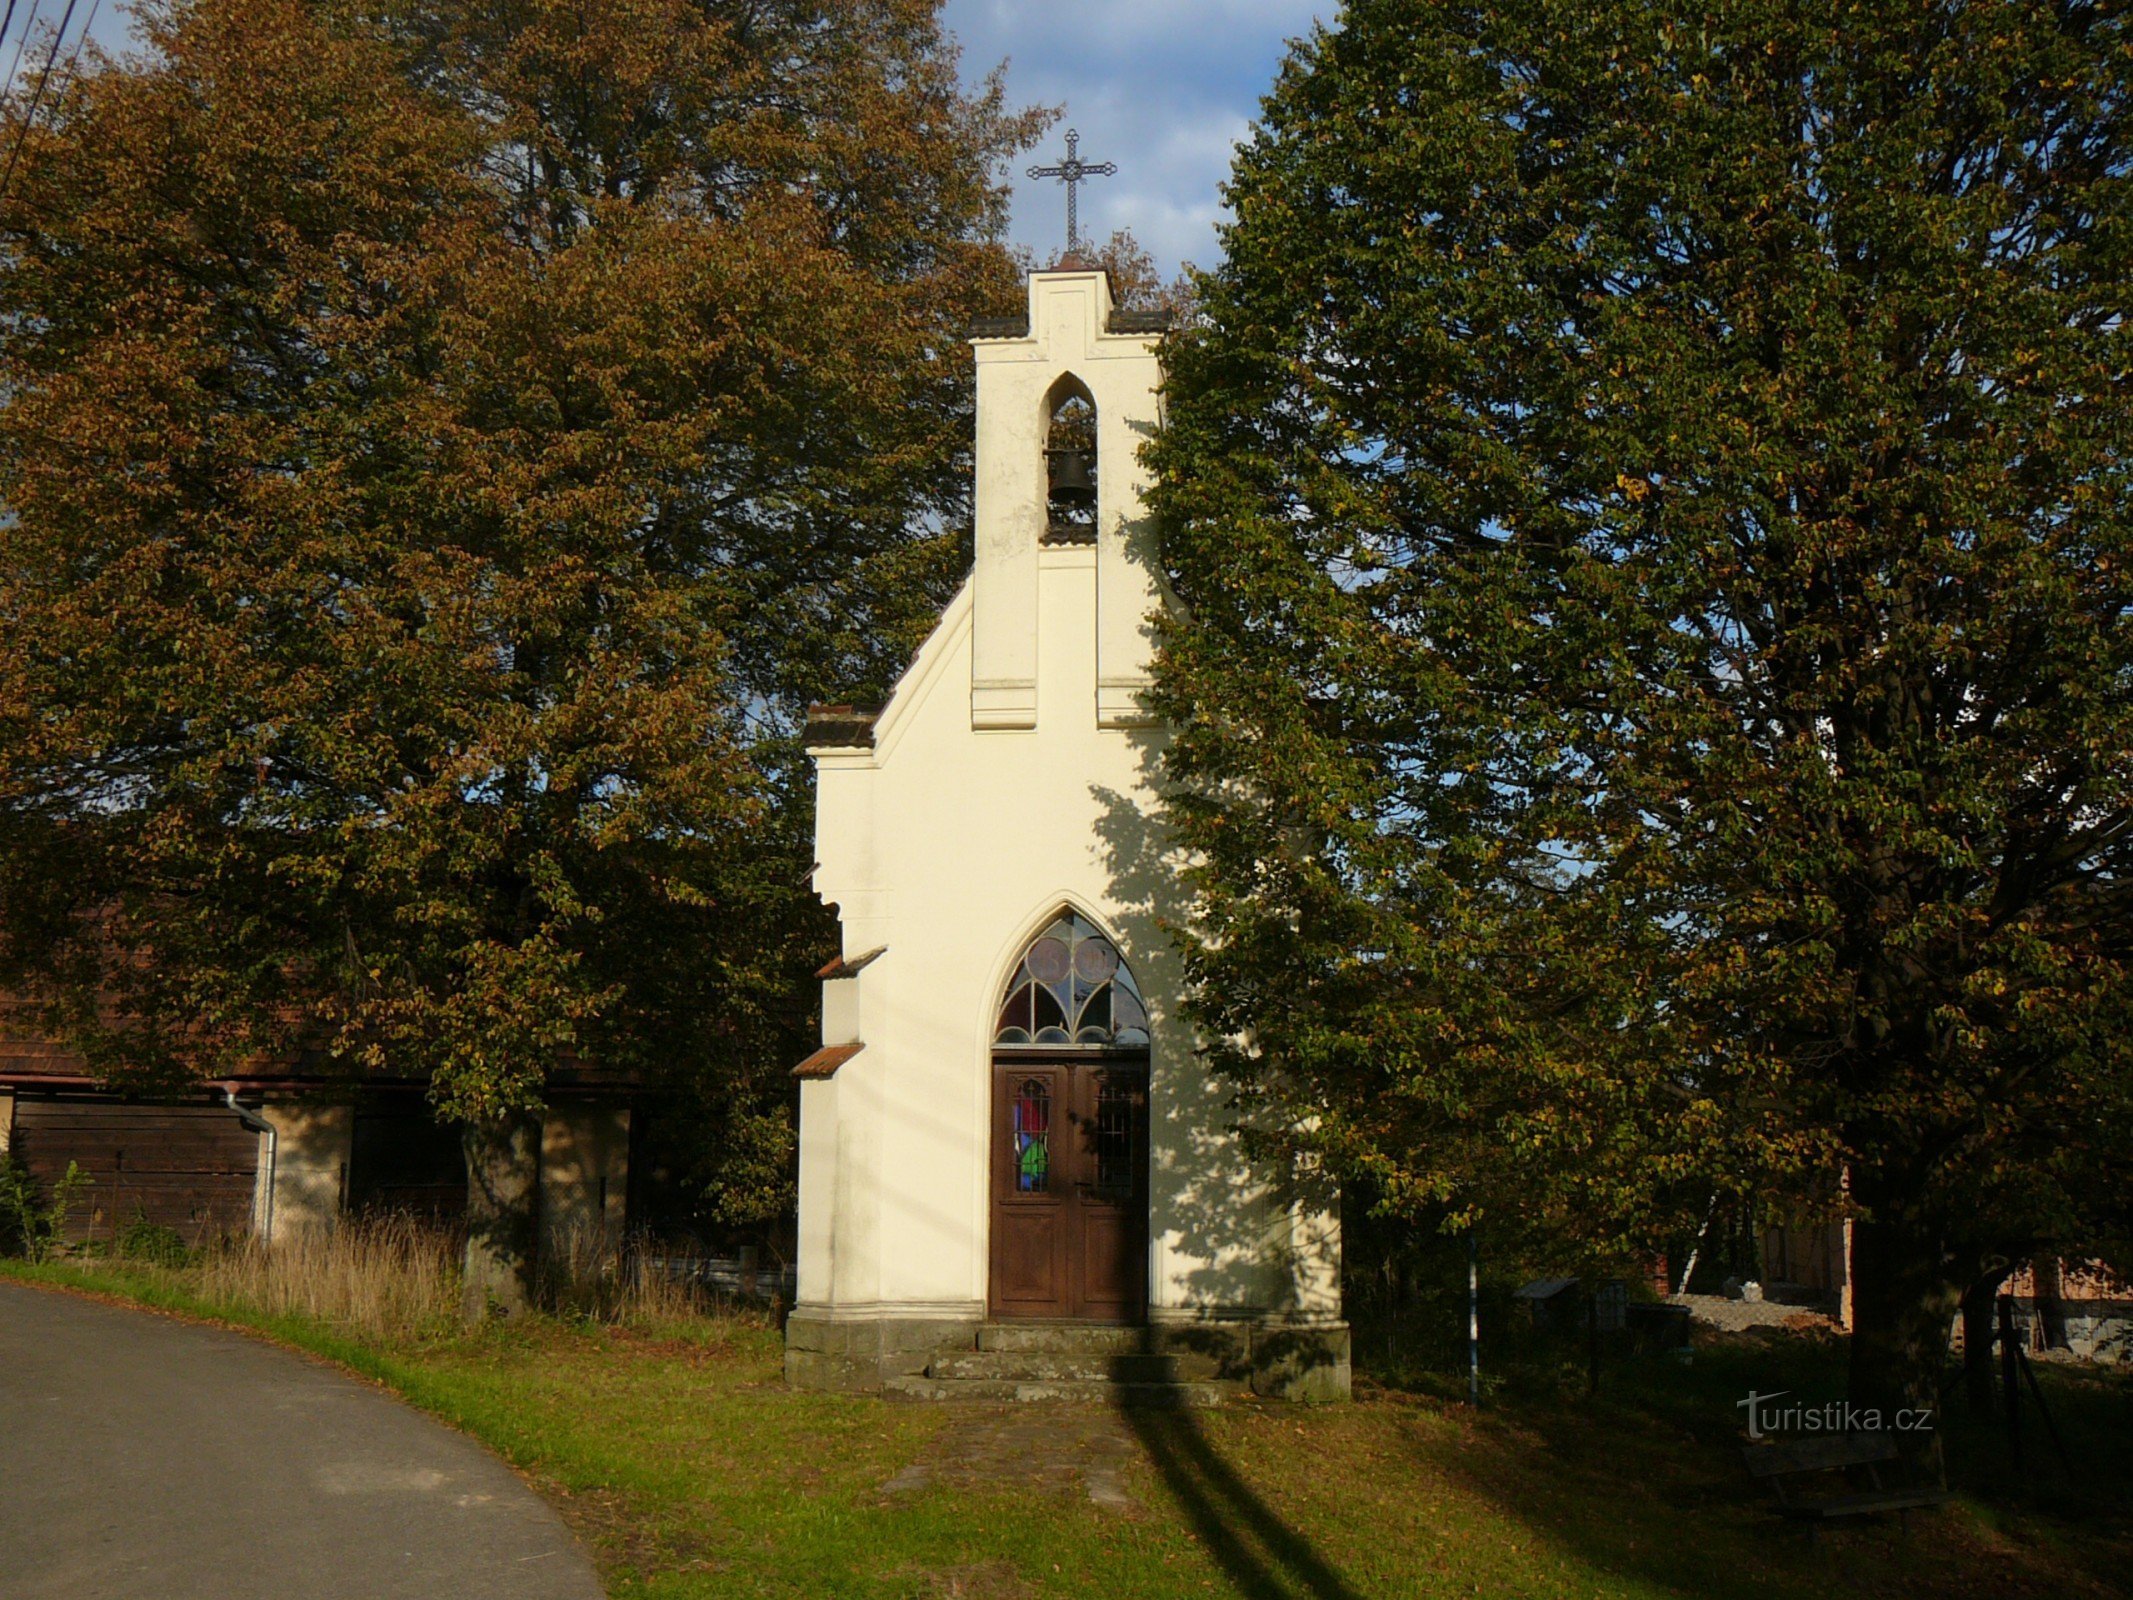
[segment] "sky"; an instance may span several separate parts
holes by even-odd
[[[944,23],[961,43],[963,75],[973,86],[1004,60],[1010,103],[1058,107],[1064,114],[1038,149],[1015,162],[1011,237],[1047,260],[1065,244],[1064,191],[1056,181],[1028,179],[1025,168],[1061,159],[1065,127],[1079,128],[1082,160],[1116,162],[1120,172],[1082,185],[1083,234],[1100,241],[1122,225],[1130,228],[1167,276],[1184,260],[1210,265],[1219,257],[1216,230],[1232,148],[1245,134],[1291,40],[1334,13],[1334,0],[945,0]],[[61,64],[95,5],[94,33],[108,47],[124,43],[124,0],[79,0]],[[31,0],[41,23],[57,21],[65,0]],[[0,50],[11,55],[22,17]]]
[[[1120,172],[1084,183],[1080,205],[1082,234],[1100,241],[1121,226],[1129,227],[1167,275],[1186,259],[1206,267],[1220,258],[1216,232],[1232,148],[1246,133],[1292,39],[1334,14],[1332,0],[945,0],[943,20],[963,45],[963,76],[973,84],[1004,59],[1010,103],[1061,107],[1064,114],[1037,151],[1017,161],[1011,236],[1045,259],[1065,243],[1065,200],[1060,183],[1024,177],[1027,166],[1061,159],[1065,127],[1078,128],[1083,161],[1115,161]]]

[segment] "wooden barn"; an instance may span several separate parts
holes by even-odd
[[[104,1089],[79,1057],[28,1027],[0,1001],[0,1150],[22,1165],[40,1189],[48,1193],[72,1163],[88,1177],[69,1209],[65,1236],[72,1242],[104,1240],[140,1221],[175,1230],[189,1245],[246,1233],[268,1240],[351,1215],[393,1210],[450,1222],[465,1210],[467,1172],[459,1134],[430,1115],[421,1081],[372,1075],[356,1083],[290,1064],[216,1081],[178,1097],[137,1098]],[[552,1073],[542,1125],[540,1188],[544,1231],[599,1230],[617,1238],[627,1222],[636,1085],[583,1063],[569,1063]]]

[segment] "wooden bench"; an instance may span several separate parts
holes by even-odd
[[[1842,1518],[1935,1507],[1947,1502],[1950,1493],[1939,1486],[1884,1482],[1883,1466],[1903,1459],[1892,1435],[1879,1433],[1817,1436],[1799,1440],[1749,1445],[1743,1452],[1749,1475],[1769,1487],[1781,1515],[1814,1528]],[[1858,1490],[1853,1475],[1863,1471],[1871,1488]],[[1841,1490],[1830,1487],[1831,1475],[1840,1475]]]

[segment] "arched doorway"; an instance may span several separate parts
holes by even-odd
[[[1006,987],[994,1037],[990,1308],[993,1315],[1136,1323],[1145,1315],[1148,1235],[1148,1020],[1138,986],[1114,944],[1084,918],[1065,910],[1027,946]]]

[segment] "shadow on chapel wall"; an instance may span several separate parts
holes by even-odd
[[[1314,1309],[1299,1304],[1297,1285],[1337,1272],[1337,1231],[1311,1222],[1338,1214],[1334,1185],[1294,1160],[1245,1159],[1234,1137],[1239,1118],[1233,1090],[1208,1072],[1179,1006],[1184,987],[1183,960],[1166,928],[1189,920],[1181,854],[1159,821],[1127,795],[1099,787],[1099,838],[1129,955],[1149,1000],[1157,1062],[1152,1097],[1151,1221],[1155,1237],[1177,1245],[1168,1270],[1173,1287],[1211,1316],[1233,1307],[1285,1316]],[[1153,728],[1131,732],[1138,759],[1151,781],[1159,779],[1163,734]]]
[[[1310,1308],[1299,1303],[1298,1284],[1338,1280],[1338,1189],[1294,1159],[1245,1161],[1235,1137],[1239,1114],[1234,1091],[1209,1073],[1182,1008],[1184,964],[1168,928],[1191,923],[1191,906],[1183,871],[1186,860],[1158,816],[1131,796],[1096,785],[1098,842],[1125,939],[1150,1001],[1153,1056],[1150,1198],[1158,1299],[1182,1297],[1212,1318],[1229,1308],[1251,1309],[1280,1319],[1313,1310],[1338,1315],[1338,1304]],[[1175,605],[1156,558],[1154,520],[1146,515],[1126,521],[1123,532],[1128,560],[1150,574],[1161,605]],[[1252,1368],[1320,1366],[1332,1359],[1320,1341],[1254,1340]],[[1128,731],[1145,795],[1161,793],[1166,730],[1153,726]],[[1141,636],[1154,651],[1157,616],[1141,622]],[[1152,424],[1135,423],[1143,445],[1155,435]]]

